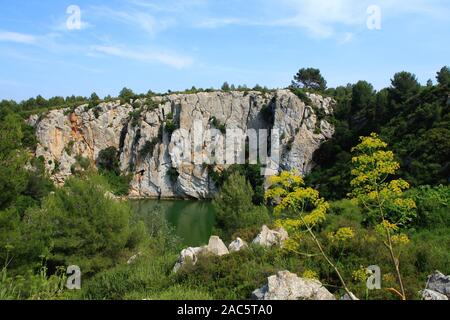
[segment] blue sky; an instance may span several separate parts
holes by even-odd
[[[57,95],[88,95],[95,90],[100,96],[115,95],[125,86],[132,88],[135,92],[180,90],[192,87],[220,87],[224,81],[251,86],[258,84],[270,87],[286,87],[299,67],[319,67],[331,87],[361,80],[369,80],[377,88],[388,86],[393,73],[404,70],[414,72],[422,83],[433,77],[442,66],[450,64],[450,4],[448,0],[248,0],[244,1],[230,0],[70,0],[0,0],[0,99],[23,99],[40,94],[46,97]],[[81,28],[69,30],[67,7],[74,4],[81,9]],[[372,4],[381,9],[381,30],[367,28],[367,20],[373,16],[366,11]]]

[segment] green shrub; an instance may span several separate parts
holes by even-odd
[[[104,171],[109,171],[115,173],[116,175],[120,175],[119,156],[117,149],[114,147],[110,147],[103,150],[101,150],[98,156],[97,163],[99,170]]]
[[[211,123],[213,127],[219,130],[222,134],[226,134],[226,125],[221,123],[216,119],[218,118],[212,117],[211,119]]]
[[[135,109],[135,110],[129,113],[130,118],[131,122],[131,126],[133,127],[137,127],[139,124],[140,118],[141,120],[142,109],[138,108],[140,109]]]
[[[35,255],[45,255],[48,259],[48,263],[53,266],[60,266],[77,265],[81,267],[83,274],[87,275],[95,273],[103,269],[114,266],[124,254],[128,254],[132,250],[139,246],[144,239],[144,227],[142,223],[132,222],[132,212],[127,203],[116,201],[105,196],[108,187],[101,176],[91,176],[87,179],[73,178],[67,180],[64,187],[56,190],[54,194],[48,196],[43,202],[41,208],[33,208],[27,211],[26,218],[29,241],[38,244],[42,244],[46,249],[41,252],[36,252]]]
[[[0,272],[0,300],[48,300],[61,299],[66,283],[66,279],[65,270],[60,269],[53,275],[48,275],[48,271],[46,267],[42,266],[36,273],[29,270],[25,275],[14,277],[10,277],[5,266]]]
[[[132,265],[122,265],[112,269],[101,272],[85,282],[81,294],[84,299],[106,300],[138,299],[146,299],[151,294],[155,295],[163,293],[171,284],[169,277],[177,256],[173,254],[167,254],[162,256],[157,256],[149,255],[138,258]]]
[[[235,172],[228,177],[220,191],[214,199],[213,204],[216,210],[216,226],[223,231],[225,237],[229,238],[232,233],[239,229],[250,227],[256,225],[260,227],[263,224],[268,223],[270,219],[267,208],[263,206],[254,206],[253,201],[254,192],[250,184],[242,174]]]
[[[312,101],[311,100],[306,93],[305,89],[299,88],[290,87],[291,92],[295,94],[299,99],[307,105],[311,106],[312,105]]]
[[[130,183],[132,179],[132,175],[117,175],[113,172],[109,171],[104,171],[100,173],[106,180],[109,186],[112,193],[117,196],[127,196],[130,190]]]
[[[179,127],[173,120],[167,120],[164,127],[166,132],[168,133],[168,134],[170,138],[173,133],[175,131],[180,128]]]
[[[139,153],[141,157],[145,159],[149,155],[153,156],[154,149],[160,141],[159,137],[156,137],[150,141],[146,141]]]
[[[411,190],[406,194],[416,202],[417,208],[417,217],[415,223],[416,227],[427,228],[450,227],[450,186],[438,186],[434,187],[426,186],[422,186]]]
[[[221,257],[200,257],[195,266],[187,264],[181,268],[175,276],[176,283],[185,286],[196,288],[201,288],[201,290],[208,293],[215,299],[233,300],[240,299],[247,300],[251,298],[251,292],[267,283],[267,277],[274,274],[278,271],[288,269],[292,272],[295,272],[299,269],[294,265],[297,264],[288,257],[286,261],[283,256],[276,250],[260,248],[261,247],[250,247],[249,249]]]

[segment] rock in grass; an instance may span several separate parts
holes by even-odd
[[[448,300],[448,297],[443,294],[440,293],[429,289],[424,289],[426,290],[421,291],[421,294],[422,300],[428,300],[426,301],[435,300]]]
[[[252,299],[259,300],[336,300],[335,296],[328,291],[319,281],[315,280],[301,278],[294,274],[287,271],[281,271],[274,275],[269,277],[267,284],[252,293]]]
[[[181,267],[187,263],[191,263],[195,265],[198,259],[201,255],[205,255],[210,254],[217,256],[221,256],[229,254],[229,252],[227,248],[221,239],[217,236],[211,236],[208,245],[199,247],[189,247],[181,251],[180,255],[173,269],[174,272],[177,272]]]
[[[267,247],[277,246],[281,246],[283,242],[289,238],[288,233],[282,228],[277,229],[279,230],[271,230],[265,225],[264,225],[261,230],[261,231],[253,241],[252,243]]]
[[[228,250],[231,252],[229,253],[241,251],[242,250],[248,248],[248,244],[245,241],[238,237],[238,238],[229,244]]]
[[[436,270],[433,274],[428,277],[428,280],[426,289],[428,289],[444,295],[448,298],[450,298],[450,276],[447,276]]]

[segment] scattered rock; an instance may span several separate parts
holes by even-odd
[[[426,289],[420,292],[422,299],[423,300],[428,300],[426,301],[433,300],[449,300],[449,298],[445,295],[435,291],[428,289]]]
[[[140,252],[138,253],[135,255],[134,255],[128,259],[127,264],[130,265],[134,263],[141,255],[142,253]]]
[[[207,247],[207,251],[212,254],[217,256],[221,256],[229,254],[229,251],[221,239],[217,236],[211,236]]]
[[[184,265],[189,262],[195,265],[198,259],[198,256],[205,252],[206,250],[206,246],[202,246],[204,247],[190,247],[185,249],[181,251],[179,258],[173,269],[174,272],[176,272]]]
[[[219,237],[215,236],[211,236],[208,245],[199,247],[190,247],[185,249],[181,251],[179,258],[173,269],[174,272],[176,272],[184,265],[189,262],[195,265],[198,261],[198,257],[202,255],[211,254],[217,256],[221,256],[229,254],[229,252],[227,248],[223,242]]]
[[[436,270],[433,274],[428,277],[428,279],[426,289],[428,289],[444,295],[448,298],[450,298],[450,276],[446,276],[440,272]]]
[[[255,244],[268,247],[277,246],[281,246],[283,242],[289,238],[288,233],[282,228],[277,229],[279,230],[271,230],[265,225],[264,224],[261,231],[253,241],[252,243]]]
[[[235,252],[241,251],[242,250],[248,248],[248,244],[245,241],[238,237],[237,239],[230,243],[230,244],[228,248],[230,253]]]
[[[337,300],[319,281],[315,280],[300,278],[295,274],[291,273],[288,271],[280,271],[275,275],[268,277],[268,283],[259,289],[255,290],[252,294],[252,299],[259,300]]]

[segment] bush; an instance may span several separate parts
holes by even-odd
[[[211,119],[211,123],[213,127],[219,130],[222,134],[226,134],[226,125],[221,123],[217,120],[218,119],[214,117]]]
[[[62,298],[62,294],[66,283],[66,276],[64,270],[59,270],[53,275],[48,275],[48,271],[46,267],[42,266],[36,274],[30,270],[23,276],[17,277],[13,277],[9,276],[6,266],[0,273],[0,300],[49,300]]]
[[[427,228],[450,227],[450,215],[449,211],[450,205],[450,186],[438,186],[434,187],[426,186],[422,186],[411,190],[406,194],[416,202],[417,208],[417,217],[415,223],[416,227]]]
[[[253,201],[254,193],[252,187],[245,177],[236,172],[228,177],[219,193],[214,199],[213,204],[216,210],[216,226],[223,231],[225,237],[227,238],[238,229],[246,228],[255,225],[259,226],[270,221],[270,219],[267,208],[260,206],[254,206]]]
[[[173,134],[173,132],[177,130],[180,127],[173,121],[175,120],[167,120],[164,129],[165,127],[165,131],[168,133],[169,137]]]
[[[125,88],[122,89],[119,94],[119,98],[121,99],[122,103],[129,103],[132,98],[133,100],[136,96],[136,94],[130,89],[125,87]]]
[[[175,282],[184,286],[198,288],[205,292],[209,293],[214,299],[225,300],[234,300],[239,299],[246,300],[250,299],[253,291],[267,283],[267,277],[274,274],[278,271],[287,269],[293,272],[299,272],[300,268],[296,261],[289,257],[285,256],[277,250],[253,246],[248,249],[220,257],[200,257],[195,266],[187,264],[181,268],[175,276]]]
[[[103,269],[114,266],[123,256],[127,255],[144,241],[145,226],[141,223],[132,221],[132,212],[128,204],[113,200],[105,196],[107,186],[102,177],[92,175],[89,179],[72,178],[68,180],[63,188],[58,189],[44,200],[41,208],[29,209],[26,217],[29,242],[43,245],[46,249],[41,252],[35,253],[47,256],[49,266],[53,267],[73,265],[79,265],[84,275],[93,274]]]
[[[303,102],[307,105],[311,106],[312,105],[312,101],[311,100],[306,93],[307,92],[303,89],[290,87],[292,88],[289,89]]]
[[[152,156],[154,151],[155,146],[156,147],[160,140],[158,136],[150,141],[146,141],[146,142],[142,148],[139,153],[141,157],[145,159],[148,155]]]
[[[211,295],[198,287],[194,285],[190,286],[174,283],[172,273],[173,263],[176,259],[176,255],[167,255],[160,256],[150,256],[142,257],[132,265],[120,266],[114,269],[103,272],[88,280],[82,290],[81,295],[82,299],[111,300],[140,300],[144,299],[157,300],[208,300],[213,299]]]
[[[133,127],[137,127],[139,125],[140,117],[141,119],[142,109],[139,108],[129,113],[131,114],[129,114],[131,121],[131,126]]]
[[[97,164],[98,168],[102,171],[109,171],[115,173],[116,175],[120,175],[120,171],[118,153],[117,149],[114,147],[110,147],[108,148],[100,151],[99,156],[98,154]]]
[[[112,193],[117,196],[125,196],[129,194],[130,188],[130,183],[132,179],[132,175],[117,175],[113,172],[109,171],[103,171],[105,172],[101,172],[101,174],[106,180],[109,186]]]

